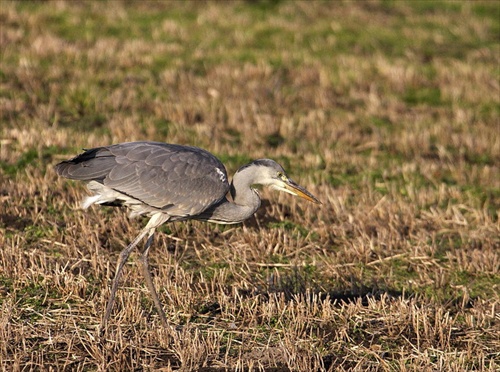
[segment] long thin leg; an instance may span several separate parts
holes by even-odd
[[[153,298],[154,303],[163,325],[165,328],[169,327],[167,319],[162,307],[153,282],[149,268],[148,257],[149,250],[152,242],[153,241],[154,229],[151,229],[146,243],[144,248],[141,253],[139,261],[142,269],[146,284]]]
[[[149,233],[151,229],[147,225],[141,232],[126,248],[121,251],[117,262],[117,266],[114,278],[112,284],[111,293],[107,305],[104,317],[103,317],[101,325],[101,330],[105,329],[111,313],[112,308],[114,304],[116,294],[124,265],[127,261],[129,256],[132,251],[143,238]]]
[[[166,317],[162,310],[157,296],[153,286],[148,283],[148,280],[152,285],[152,281],[149,272],[147,260],[147,252],[152,242],[152,238],[155,228],[168,220],[169,216],[161,213],[157,213],[152,216],[145,227],[135,239],[125,249],[120,252],[114,279],[113,279],[110,297],[107,304],[106,311],[101,324],[101,332],[106,329],[107,322],[108,322],[115,299],[116,294],[124,265],[128,259],[129,256],[132,251],[143,238],[147,235],[149,235],[145,248],[142,253],[146,252],[145,271],[143,268],[143,272],[147,272],[146,279],[147,284],[153,296],[156,306],[159,311],[163,322],[166,323]]]

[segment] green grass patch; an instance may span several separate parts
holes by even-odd
[[[29,167],[41,167],[52,160],[53,155],[58,154],[61,150],[56,146],[49,146],[43,148],[39,151],[33,148],[27,150],[23,152],[19,158],[14,162],[0,161],[0,169],[8,176],[13,177],[23,171]]]
[[[439,106],[443,104],[441,97],[441,92],[439,88],[430,87],[426,88],[425,87],[421,88],[409,88],[405,93],[403,97],[404,102],[411,105],[424,105]]]

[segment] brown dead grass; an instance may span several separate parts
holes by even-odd
[[[168,3],[168,13],[162,3],[135,4],[55,2],[43,5],[2,4],[0,43],[2,47],[0,165],[0,364],[4,370],[274,370],[278,371],[333,370],[497,370],[500,364],[499,268],[499,122],[498,43],[490,43],[499,23],[479,14],[472,4],[455,3],[461,10],[422,11],[407,4],[360,3],[286,2],[269,8],[264,17],[254,3]],[[230,173],[247,160],[260,157],[277,158],[291,175],[324,202],[321,207],[263,190],[266,202],[254,218],[235,228],[191,222],[168,225],[156,238],[151,257],[154,279],[171,322],[181,325],[177,331],[163,329],[133,257],[127,267],[107,335],[100,340],[96,331],[109,294],[107,289],[119,251],[138,233],[144,221],[128,221],[125,211],[94,208],[84,212],[77,208],[85,192],[80,184],[57,178],[51,166],[84,148],[141,139],[198,145],[222,157]],[[95,18],[107,32],[92,27]],[[357,34],[347,49],[344,40]]]

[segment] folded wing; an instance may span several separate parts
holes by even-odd
[[[224,198],[229,189],[229,185],[225,168],[219,160],[207,151],[194,147],[152,142],[132,142],[90,149],[72,159],[59,163],[56,167],[57,173],[64,177],[77,180],[97,182],[129,198],[135,199],[148,206],[165,212],[174,217],[181,217],[197,215]]]

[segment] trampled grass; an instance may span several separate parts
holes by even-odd
[[[272,370],[276,371],[335,370],[498,370],[500,363],[500,235],[498,212],[500,205],[500,74],[500,5],[496,2],[389,2],[122,2],[1,2],[0,126],[0,363],[3,370],[23,371],[36,370]],[[110,208],[77,209],[86,192],[82,184],[58,178],[52,165],[91,147],[132,140],[151,140],[200,146],[221,157],[230,174],[250,159],[268,157],[279,161],[293,177],[323,201],[322,207],[263,189],[264,204],[255,217],[238,226],[219,226],[194,222],[168,224],[158,233],[150,256],[155,281],[168,317],[180,330],[163,329],[132,254],[119,290],[108,333],[101,340],[97,331],[109,293],[109,285],[120,250],[138,233],[145,221],[128,219],[126,211]]]

